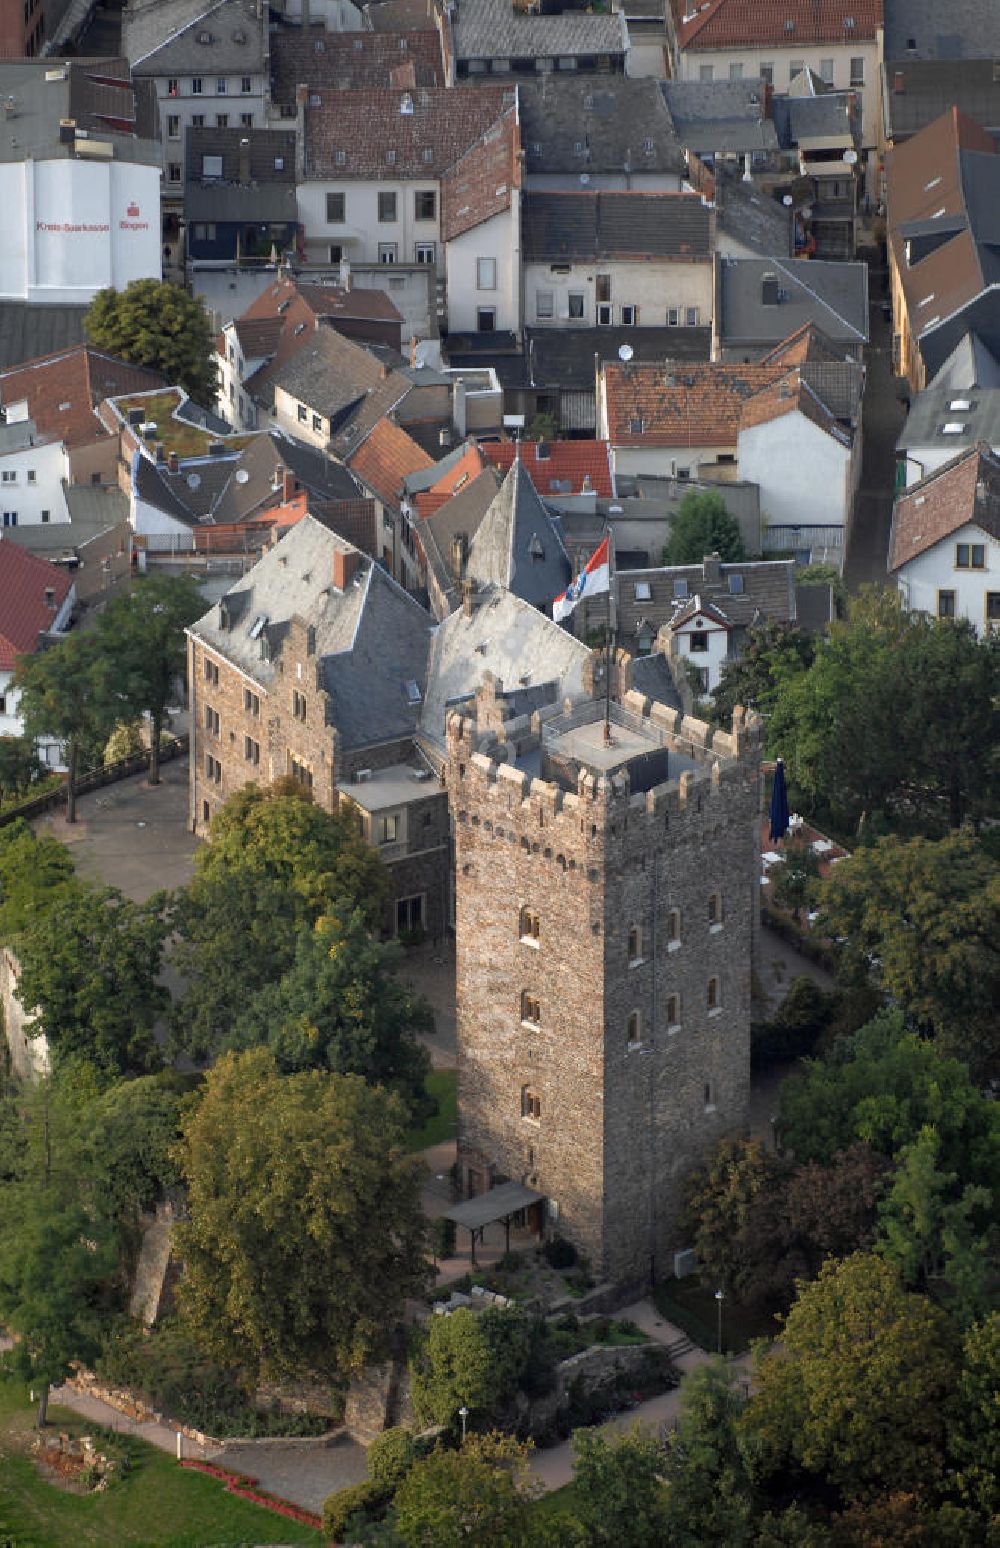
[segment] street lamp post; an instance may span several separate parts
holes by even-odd
[[[462,1430],[462,1444],[464,1448],[466,1437],[467,1420],[469,1415],[469,1409],[463,1404],[459,1411],[459,1416],[461,1420]]]
[[[723,1351],[723,1330],[722,1323],[723,1311],[724,1291],[720,1288],[715,1293],[718,1317],[717,1322],[717,1337],[718,1353],[721,1355]]]

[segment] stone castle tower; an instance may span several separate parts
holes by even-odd
[[[680,1181],[724,1133],[746,1125],[749,1094],[751,960],[759,913],[760,722],[737,709],[731,734],[717,731],[630,691],[610,707],[610,737],[602,701],[556,704],[517,719],[452,714],[448,727],[448,782],[455,833],[459,1118],[459,1156],[465,1189],[470,1194],[511,1178],[544,1194],[550,1222],[587,1254],[596,1273],[639,1281],[669,1272],[676,1247]]]

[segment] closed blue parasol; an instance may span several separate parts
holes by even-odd
[[[789,808],[783,760],[779,758],[776,763],[772,788],[770,808],[770,838],[772,842],[780,841],[787,833],[789,826]]]

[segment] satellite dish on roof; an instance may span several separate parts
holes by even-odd
[[[848,165],[854,165],[857,163],[858,157],[857,151],[852,148],[845,151],[843,156],[844,162]]]
[[[633,357],[634,352],[631,345],[625,343],[620,346],[618,353],[619,358],[622,362],[627,364]]]
[[[190,489],[195,490],[200,486],[201,478],[199,474],[192,472],[187,475],[186,482]]]
[[[238,469],[235,475],[235,479],[238,484],[245,485],[249,480],[249,474],[246,469]]]
[[[793,203],[793,197],[789,194],[785,194],[782,199],[782,203],[786,208],[791,207]]]
[[[590,180],[590,173],[584,172],[579,175],[579,180],[580,184],[586,186]]]

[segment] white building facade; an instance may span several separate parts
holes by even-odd
[[[13,420],[9,419],[0,429],[0,504],[3,528],[66,523],[70,520],[63,483],[69,481],[69,459],[62,442],[37,438],[32,420]]]

